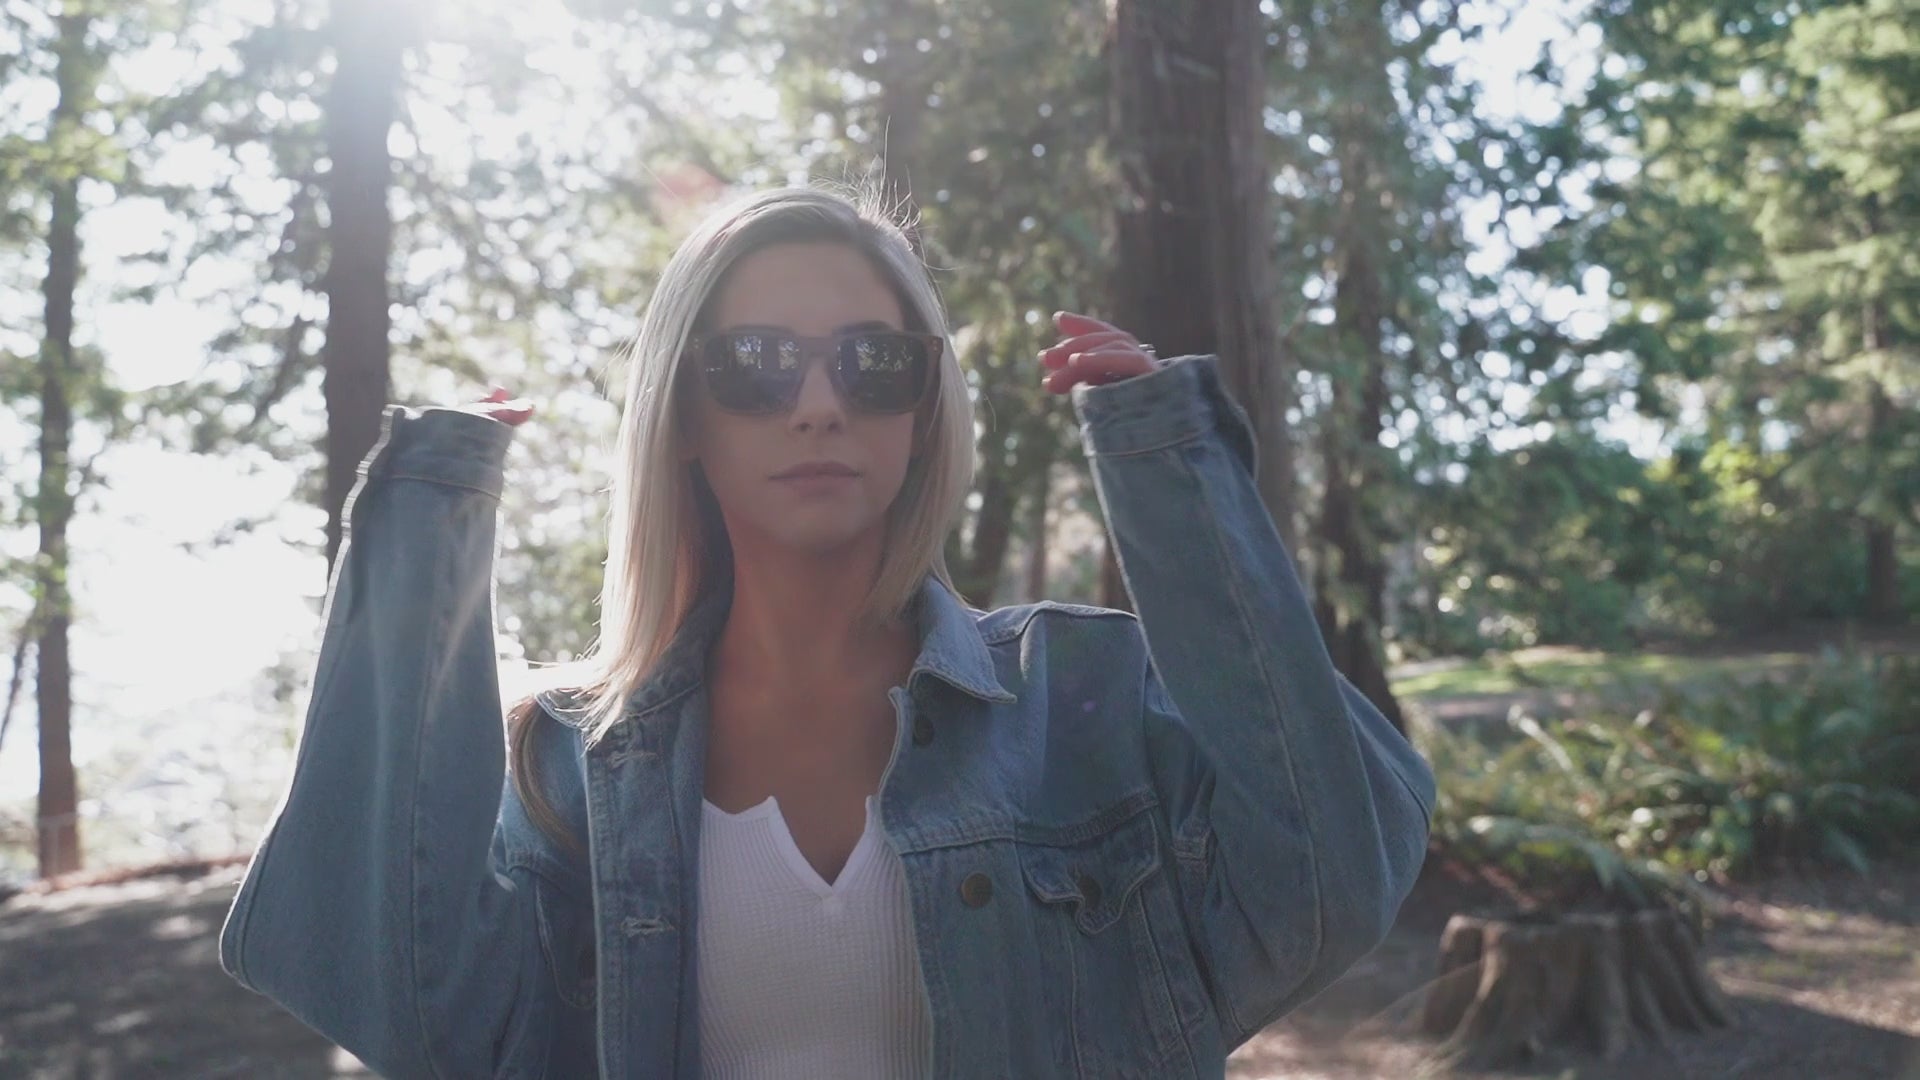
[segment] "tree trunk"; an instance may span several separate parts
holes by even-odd
[[[874,103],[880,128],[878,153],[883,193],[889,208],[903,225],[914,250],[925,255],[914,188],[927,97],[931,82],[928,65],[914,46],[915,35],[909,25],[909,0],[891,0],[885,5],[872,10],[875,20],[869,27],[868,37],[884,42],[884,52],[870,68],[878,88]]]
[[[1123,576],[1116,557],[1110,533],[1102,553],[1099,589],[1099,605],[1117,610],[1132,611],[1131,599],[1126,589]]]
[[[1365,394],[1358,408],[1349,405],[1352,395],[1341,386],[1338,373],[1322,433],[1321,444],[1326,474],[1321,511],[1316,523],[1316,548],[1314,609],[1333,662],[1397,729],[1405,731],[1404,717],[1387,679],[1379,635],[1384,613],[1385,558],[1373,530],[1367,527],[1363,493],[1368,489],[1368,472],[1356,447],[1377,445],[1380,413],[1370,410],[1371,394]],[[1349,263],[1349,273],[1342,273],[1340,299],[1365,308],[1378,295],[1353,285],[1375,282],[1370,273]]]
[[[35,511],[39,534],[34,625],[38,632],[36,690],[38,716],[40,781],[37,805],[38,866],[42,878],[79,871],[83,863],[77,814],[78,785],[71,754],[71,704],[69,553],[67,533],[74,506],[70,457],[73,394],[77,368],[73,347],[74,299],[79,275],[80,165],[77,143],[93,96],[97,65],[88,54],[89,16],[60,15],[56,78],[58,93],[49,139],[60,166],[53,169],[48,265],[44,281],[45,335],[40,353],[41,375],[40,472]]]
[[[1616,1057],[1637,1037],[1664,1044],[1671,1030],[1698,1031],[1732,1024],[1732,1011],[1698,957],[1693,933],[1676,912],[1664,909],[1622,913],[1497,918],[1462,914],[1452,917],[1442,936],[1436,979],[1428,986],[1421,1022],[1426,1034],[1447,1039],[1442,1054],[1471,1068],[1496,1068],[1537,1057],[1552,1046],[1567,1045],[1604,1058]]]
[[[1867,591],[1865,613],[1868,620],[1878,623],[1891,624],[1902,621],[1903,612],[1901,602],[1896,530],[1893,523],[1874,521],[1866,525],[1866,583]]]
[[[978,445],[983,464],[977,480],[980,497],[970,549],[965,552],[955,582],[966,599],[976,607],[989,609],[1001,586],[1001,576],[1013,538],[1013,525],[1024,495],[1030,497],[1036,489],[1044,494],[1056,444],[1043,415],[1023,416],[1021,425],[1004,432],[987,426]],[[982,371],[983,385],[991,386],[1002,380],[1019,361],[1018,357]]]
[[[999,585],[999,578],[1009,544],[1017,494],[1014,488],[1005,463],[992,461],[993,454],[988,453],[989,463],[983,472],[979,490],[981,498],[962,580],[958,582],[965,599],[977,608],[989,611]],[[996,433],[989,431],[985,437],[994,438]]]
[[[377,440],[390,384],[388,267],[393,226],[387,199],[392,167],[387,142],[397,106],[405,36],[393,26],[396,18],[374,0],[333,0],[328,28],[337,64],[324,109],[329,165],[326,175],[329,263],[325,278],[329,309],[324,350],[324,392],[327,409],[327,556],[331,569],[343,532],[342,513],[362,462]]]
[[[1341,185],[1336,241],[1334,325],[1341,346],[1331,373],[1332,391],[1320,434],[1326,484],[1316,530],[1315,609],[1333,662],[1399,730],[1406,730],[1403,716],[1386,674],[1382,646],[1387,563],[1381,539],[1368,504],[1383,485],[1375,464],[1387,401],[1382,326],[1388,314],[1382,265],[1389,254],[1385,247],[1381,185],[1372,153],[1387,140],[1377,126],[1395,107],[1388,87],[1383,20],[1377,4],[1353,10],[1356,62],[1370,88],[1343,106],[1335,133]]]
[[[1031,485],[1028,529],[1030,540],[1025,578],[1025,601],[1034,603],[1047,597],[1049,542],[1049,505],[1051,493],[1052,461],[1049,453],[1047,462],[1037,470]],[[1051,446],[1051,440],[1046,440],[1046,446]]]
[[[1293,364],[1283,355],[1276,313],[1270,246],[1274,224],[1271,212],[1272,173],[1266,114],[1267,27],[1258,2],[1219,3],[1208,0],[1199,7],[1206,15],[1210,48],[1220,55],[1222,107],[1208,200],[1214,272],[1210,288],[1219,335],[1216,347],[1224,380],[1236,400],[1247,410],[1257,441],[1256,486],[1283,543],[1290,552],[1297,551],[1297,500],[1293,442],[1286,415],[1293,402]]]
[[[1122,185],[1116,219],[1116,261],[1111,287],[1112,321],[1155,346],[1158,355],[1217,354],[1228,390],[1249,414],[1258,448],[1256,483],[1281,539],[1292,548],[1295,505],[1291,445],[1285,422],[1291,374],[1279,354],[1266,254],[1270,179],[1264,130],[1265,27],[1257,0],[1114,0],[1109,31],[1112,138]],[[1102,604],[1126,608],[1123,583],[1110,549],[1103,567]]]
[[[1883,516],[1869,517],[1864,524],[1866,552],[1864,614],[1869,621],[1890,625],[1901,621],[1903,613],[1895,521]],[[1894,406],[1883,385],[1876,381],[1869,386],[1869,422],[1867,436],[1870,452],[1877,456],[1894,450],[1888,444],[1892,435]],[[1869,305],[1865,346],[1870,352],[1884,348],[1886,315],[1882,304]]]

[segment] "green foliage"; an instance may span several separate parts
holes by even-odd
[[[1617,445],[1573,429],[1505,454],[1478,446],[1465,456],[1462,479],[1426,485],[1416,496],[1424,531],[1419,571],[1400,586],[1402,637],[1435,654],[1555,644],[1622,650],[1651,639],[1763,630],[1784,620],[1862,618],[1870,608],[1863,546],[1836,535],[1828,500],[1792,480],[1801,456],[1734,441],[1684,441],[1669,456],[1650,462]],[[1900,610],[1916,613],[1920,575],[1909,558]]]
[[[1500,749],[1475,734],[1431,729],[1418,738],[1440,779],[1432,825],[1432,844],[1447,856],[1504,879],[1527,899],[1549,906],[1587,905],[1635,909],[1666,903],[1686,906],[1698,893],[1692,881],[1657,858],[1629,855],[1590,820],[1580,796],[1591,784],[1569,756],[1543,754],[1540,742],[1507,739]]]
[[[1615,369],[1578,408],[1588,418],[1622,403],[1663,424],[1686,424],[1699,448],[1675,451],[1709,482],[1699,530],[1716,542],[1689,571],[1724,577],[1687,603],[1703,618],[1900,613],[1897,559],[1887,538],[1920,524],[1920,360],[1920,265],[1911,256],[1920,238],[1920,15],[1903,0],[1827,0],[1798,6],[1753,1],[1704,7],[1684,0],[1609,0],[1591,8],[1601,42],[1598,73],[1558,121],[1532,131],[1521,143],[1561,151],[1534,204],[1559,223],[1518,265],[1556,280],[1595,276],[1608,283],[1610,324],[1599,335],[1559,343],[1570,368]],[[1564,75],[1545,63],[1538,74],[1550,81]]]
[[[1636,713],[1603,710],[1582,718],[1542,721],[1516,710],[1504,739],[1435,730],[1422,738],[1442,780],[1433,833],[1441,847],[1473,862],[1493,865],[1548,894],[1590,886],[1615,902],[1640,903],[1652,892],[1674,897],[1686,879],[1721,879],[1787,864],[1831,863],[1865,872],[1874,857],[1920,845],[1920,659],[1829,652],[1789,680],[1721,678],[1705,688],[1661,687],[1654,705]]]
[[[1769,451],[1729,440],[1703,445],[1685,445],[1650,470],[1651,478],[1686,497],[1693,521],[1673,559],[1673,577],[1660,585],[1668,607],[1692,616],[1694,622],[1723,629],[1762,627],[1788,619],[1858,618],[1870,611],[1864,549],[1854,539],[1858,528],[1837,533],[1830,497],[1798,483],[1793,472],[1805,458],[1792,451]]]
[[[1623,448],[1575,433],[1502,454],[1478,446],[1466,457],[1466,473],[1459,482],[1430,485],[1422,495],[1427,506],[1423,576],[1406,597],[1410,634],[1440,649],[1515,648],[1544,643],[1576,642],[1608,649],[1627,646],[1648,623],[1647,592],[1674,577],[1675,533],[1689,531],[1691,510],[1684,493],[1654,482],[1645,463]]]

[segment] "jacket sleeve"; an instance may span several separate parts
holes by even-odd
[[[525,879],[496,873],[490,855],[502,801],[505,751],[491,607],[495,518],[512,428],[489,418],[447,409],[388,406],[380,440],[364,462],[345,514],[348,523],[329,590],[321,649],[291,783],[251,861],[222,929],[218,954],[224,970],[388,1077],[479,1077],[512,1073],[510,1056],[533,1051],[540,1025],[526,1013],[534,995],[521,993],[540,959],[531,886]]]
[[[1231,1048],[1324,988],[1384,938],[1424,859],[1434,795],[1432,771],[1408,741],[1333,667],[1296,571],[1254,486],[1254,441],[1245,413],[1225,391],[1213,356],[1188,356],[1120,383],[1076,387],[1072,393],[1095,483],[1150,656],[1143,692],[1145,735],[1195,949]]]

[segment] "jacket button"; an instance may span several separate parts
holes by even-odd
[[[931,720],[924,715],[916,716],[914,721],[912,738],[915,746],[924,747],[931,743],[934,737],[934,728]]]
[[[992,897],[993,889],[991,878],[984,873],[977,872],[965,877],[960,889],[962,900],[967,906],[977,908],[987,904]]]
[[[1078,877],[1076,882],[1081,892],[1084,906],[1088,908],[1094,908],[1099,906],[1102,896],[1102,892],[1099,882],[1089,874],[1082,873]]]

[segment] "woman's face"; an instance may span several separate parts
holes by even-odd
[[[873,415],[852,411],[833,388],[824,357],[810,357],[797,404],[786,414],[747,416],[724,412],[714,404],[698,371],[689,371],[690,445],[682,449],[682,460],[698,459],[718,501],[735,550],[767,543],[817,554],[834,552],[882,523],[903,482],[914,446],[915,414]],[[854,328],[904,329],[903,312],[893,290],[863,253],[835,242],[779,244],[763,248],[735,262],[716,300],[710,332],[749,328],[787,330],[800,335],[823,337]],[[779,480],[775,475],[801,463],[832,461],[850,467],[858,475],[829,482]]]

